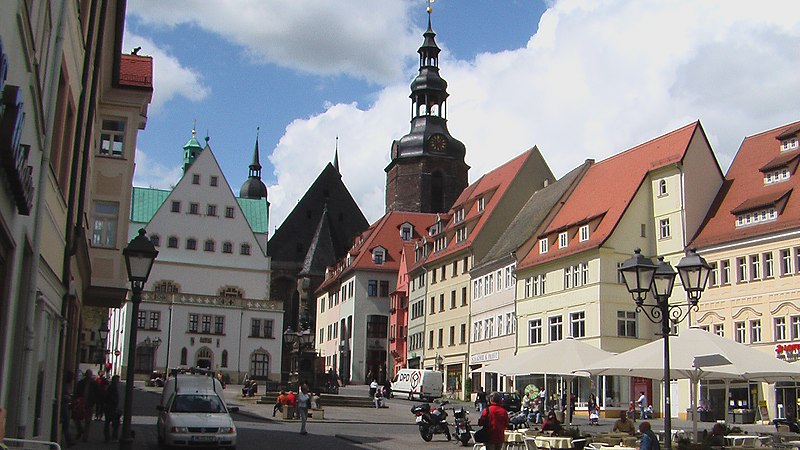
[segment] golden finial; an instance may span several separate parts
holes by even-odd
[[[193,138],[196,137],[196,119],[194,119],[193,124],[192,132],[192,136]]]
[[[436,1],[434,0],[427,0],[428,6],[427,4],[426,10],[428,14],[431,14],[432,12],[432,4]]]

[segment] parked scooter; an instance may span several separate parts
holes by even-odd
[[[452,409],[455,421],[455,431],[456,439],[461,442],[462,446],[467,446],[471,438],[472,430],[468,416],[469,412],[462,407]]]
[[[439,406],[432,409],[430,404],[426,403],[416,405],[411,408],[411,412],[416,415],[416,423],[418,424],[421,437],[424,441],[428,442],[432,440],[434,434],[444,434],[449,442],[451,439],[451,435],[447,421],[447,414],[444,407],[450,402],[444,400]]]

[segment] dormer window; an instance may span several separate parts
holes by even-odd
[[[777,210],[773,207],[769,208],[737,215],[737,221],[736,226],[739,227],[753,225],[760,223],[777,220],[778,216]]]
[[[412,237],[413,233],[413,226],[410,224],[406,223],[401,226],[400,231],[400,235],[402,240],[405,241],[410,241]]]
[[[791,137],[793,138],[786,139],[782,141],[782,148],[781,146],[782,151],[792,150],[798,148],[798,141],[797,137]]]
[[[459,243],[465,241],[467,238],[468,234],[466,226],[462,226],[464,227],[461,227],[456,230],[456,234],[457,242]]]
[[[446,248],[447,246],[447,241],[446,237],[443,236],[435,241],[434,244],[434,251],[437,252],[442,250]]]
[[[666,180],[662,179],[658,181],[658,196],[661,197],[665,196],[668,194],[667,189],[667,185]]]
[[[563,232],[559,233],[559,248],[566,248],[568,245],[568,232]]]
[[[483,197],[479,197],[477,200],[477,208],[478,212],[482,212],[484,210],[485,206],[485,198]]]
[[[463,208],[459,208],[459,209],[455,211],[454,218],[454,223],[459,223],[464,220],[465,214],[464,210]]]
[[[585,225],[581,226],[579,231],[580,237],[580,242],[584,242],[589,240],[590,234],[589,227],[588,225]]]
[[[547,238],[545,238],[539,240],[539,246],[540,254],[544,254],[548,252],[549,248],[549,243]]]
[[[382,265],[383,264],[385,260],[386,252],[382,247],[377,247],[372,251],[372,255],[373,263],[374,263],[378,265]]]
[[[788,180],[790,177],[790,172],[787,167],[783,167],[772,171],[766,172],[764,175],[764,184],[768,185]]]
[[[351,264],[352,260],[352,255],[349,253],[348,252],[346,259],[346,266],[349,266]]]

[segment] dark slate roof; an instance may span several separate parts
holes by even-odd
[[[575,168],[555,182],[535,192],[526,203],[497,242],[482,260],[478,262],[472,270],[478,272],[506,258],[512,262],[511,253],[516,251],[523,243],[532,238],[536,239],[537,231],[540,227],[548,225],[547,221],[548,217],[552,218],[560,205],[557,203],[563,202],[594,161],[588,159],[586,162]]]
[[[332,164],[328,163],[291,212],[272,236],[268,244],[268,253],[274,262],[293,262],[299,265],[304,262],[310,246],[315,236],[323,211],[327,205],[330,239],[337,260],[345,255],[352,245],[352,238],[368,228],[369,224],[342,180],[340,174]]]
[[[332,232],[328,215],[327,206],[325,206],[321,217],[307,254],[304,260],[300,275],[315,275],[324,276],[327,267],[334,264],[337,260],[334,249],[333,243],[331,238]]]

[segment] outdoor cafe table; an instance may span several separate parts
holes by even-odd
[[[531,439],[533,439],[537,447],[555,449],[568,449],[572,448],[573,443],[573,439],[569,437],[545,436],[535,436]]]
[[[757,435],[725,435],[724,438],[727,445],[732,446],[745,446],[754,447],[761,437]]]
[[[525,435],[523,432],[511,430],[505,430],[505,441],[503,445],[503,450],[520,449],[525,449]],[[477,443],[473,446],[473,450],[480,450],[485,449],[485,445],[481,443]]]

